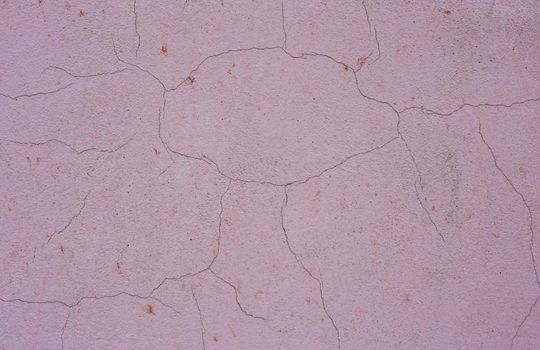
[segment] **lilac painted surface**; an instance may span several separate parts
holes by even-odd
[[[0,349],[457,349],[540,349],[540,3],[536,1],[326,1],[172,0],[28,1],[2,0],[0,12]]]

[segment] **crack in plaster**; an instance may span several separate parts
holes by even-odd
[[[499,165],[497,159],[493,150],[484,137],[482,130],[482,126],[480,118],[478,118],[478,132],[482,141],[489,151],[494,164],[500,174],[505,178],[506,182],[510,185],[513,190],[520,198],[523,204],[528,212],[529,225],[530,235],[530,240],[529,245],[531,258],[537,285],[540,286],[540,281],[538,273],[536,266],[536,262],[534,252],[534,242],[535,234],[533,226],[533,217],[531,208],[524,196],[515,186],[507,175]]]
[[[202,314],[199,303],[195,294],[194,288],[192,286],[192,296],[195,303],[196,307],[198,311],[200,324],[201,328],[201,338],[203,349],[204,350],[206,350],[206,345],[205,340],[206,330],[203,319]]]
[[[65,230],[69,228],[75,219],[79,217],[85,208],[87,199],[90,193],[91,192],[88,192],[83,199],[83,202],[77,213],[71,217],[67,224],[64,227],[50,235],[47,241],[47,245],[51,240],[58,235],[62,234]]]
[[[213,276],[233,289],[235,293],[235,297],[236,303],[239,309],[240,309],[242,313],[249,317],[256,319],[267,321],[268,320],[264,317],[255,315],[249,312],[243,307],[239,301],[239,292],[236,286],[227,280],[220,276],[211,268],[208,268],[209,271]]]
[[[133,8],[134,22],[134,26],[135,32],[137,36],[137,44],[135,53],[136,57],[138,56],[138,52],[140,48],[141,42],[141,36],[138,30],[138,17],[136,9],[137,0],[134,0],[133,3]],[[184,6],[185,8],[185,3]]]
[[[333,318],[329,312],[327,306],[323,291],[323,285],[322,278],[315,277],[306,267],[298,256],[296,252],[292,248],[290,242],[284,222],[284,212],[286,205],[287,207],[288,199],[287,186],[284,186],[284,198],[282,203],[280,212],[281,220],[281,225],[287,247],[290,253],[291,253],[302,270],[304,270],[310,278],[317,282],[319,289],[320,296],[322,304],[323,310],[330,321],[336,333],[338,350],[341,349],[341,341],[340,332]]]
[[[540,98],[532,98],[507,104],[500,103],[464,104],[452,111],[447,113],[439,112],[419,106],[408,107],[398,112],[391,103],[374,98],[364,94],[360,89],[357,73],[360,69],[356,70],[352,69],[358,91],[362,96],[368,99],[390,107],[396,114],[398,118],[397,127],[397,136],[374,148],[347,156],[344,160],[305,179],[282,184],[277,184],[265,181],[257,181],[233,178],[224,174],[216,163],[205,156],[198,157],[182,153],[171,149],[161,136],[161,118],[165,113],[166,93],[175,90],[186,82],[191,74],[195,73],[207,60],[231,53],[255,50],[270,50],[279,49],[293,58],[305,58],[311,56],[318,56],[325,57],[340,65],[351,68],[328,55],[315,53],[304,53],[299,56],[294,56],[286,51],[287,41],[287,34],[285,28],[284,4],[282,0],[282,28],[285,36],[282,47],[255,47],[244,49],[231,49],[205,58],[197,65],[183,81],[173,88],[167,88],[160,79],[148,70],[120,58],[113,41],[114,52],[118,61],[133,67],[149,75],[159,83],[163,89],[163,112],[160,107],[158,119],[158,134],[162,143],[170,153],[214,165],[219,173],[229,180],[229,184],[220,199],[220,209],[217,244],[217,251],[208,267],[193,273],[188,273],[178,277],[165,277],[146,297],[126,292],[98,297],[83,297],[71,305],[62,301],[27,301],[20,299],[0,299],[4,302],[19,302],[33,304],[45,304],[52,303],[64,305],[70,309],[89,299],[97,300],[124,295],[142,299],[152,299],[172,309],[179,314],[178,311],[151,295],[168,280],[178,280],[188,277],[192,277],[206,271],[210,272],[221,281],[232,287],[235,291],[237,304],[243,313],[250,317],[263,319],[265,318],[248,314],[238,301],[238,291],[234,285],[217,275],[211,268],[219,254],[221,231],[221,219],[223,211],[223,198],[227,192],[232,181],[255,183],[283,187],[285,196],[281,208],[281,223],[287,247],[301,268],[314,280],[318,283],[320,295],[324,312],[331,321],[337,335],[338,349],[341,344],[340,333],[333,319],[328,311],[324,296],[322,279],[314,276],[304,265],[292,248],[285,228],[283,214],[288,201],[287,187],[293,185],[300,185],[340,166],[351,159],[383,147],[399,138],[403,141],[416,169],[419,181],[414,184],[418,202],[427,214],[436,231],[444,241],[444,237],[439,231],[420,199],[420,191],[423,183],[419,169],[413,154],[399,128],[400,118],[399,113],[404,112],[409,109],[420,109],[423,113],[444,116],[449,116],[466,107],[510,107],[517,105],[540,100]],[[534,255],[532,249],[534,235],[531,209],[522,193],[517,190],[514,185],[499,166],[493,151],[482,135],[480,120],[478,132],[490,152],[496,167],[513,189],[521,198],[529,213],[529,225],[531,233],[531,253],[537,284],[540,284],[534,261]],[[14,143],[32,145],[40,145],[50,142],[59,142],[79,154],[89,151],[108,152],[112,151],[92,148],[79,151],[65,142],[55,139],[34,143],[6,140]],[[12,96],[0,93],[1,96],[17,101],[20,99],[56,93],[73,85],[69,84],[56,90]],[[116,71],[86,75],[76,75],[60,67],[52,66],[48,68],[60,70],[75,78],[87,78],[120,73],[129,69],[125,68]],[[369,64],[375,63],[380,57],[381,52],[375,24],[373,26],[364,0],[361,4],[364,8],[369,27],[370,33],[374,32],[378,54],[376,59]],[[511,350],[521,328],[531,314],[540,297],[539,295],[530,308],[528,313],[518,327],[512,339]],[[192,288],[192,294],[198,310],[202,330],[201,335],[204,350],[205,348],[205,328],[198,301]],[[134,24],[136,33],[138,38],[136,52],[137,57],[141,39],[137,26],[136,0],[133,3]],[[86,202],[87,193],[78,214],[72,217],[65,227],[51,236],[49,241],[57,234],[61,234],[83,210]],[[61,335],[63,348],[63,335],[69,319],[69,313]],[[187,4],[187,0],[184,3],[184,9]]]
[[[0,142],[7,142],[20,145],[35,146],[42,146],[49,143],[57,143],[62,145],[66,147],[76,154],[80,155],[89,152],[108,153],[108,154],[116,152],[128,145],[132,141],[136,134],[132,135],[127,141],[122,143],[116,147],[112,149],[103,149],[95,147],[86,148],[78,151],[75,147],[64,141],[55,138],[42,141],[35,142],[25,141],[20,141],[8,139],[0,139]]]
[[[0,93],[0,96],[16,101],[21,100],[19,99],[29,98],[57,93],[70,87],[74,84],[72,83],[71,83],[59,88],[58,88],[54,90],[42,92],[37,92],[29,94],[22,94],[14,96],[8,95],[9,94]]]

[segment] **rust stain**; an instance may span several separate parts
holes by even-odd
[[[43,0],[38,0],[38,5],[42,5],[43,4]]]
[[[242,286],[242,282],[241,280],[237,280],[236,283],[234,283],[237,290],[240,291]]]
[[[411,299],[409,295],[410,294],[406,294],[404,298],[403,299],[402,305],[403,304],[409,304],[411,303]]]
[[[444,10],[443,13],[446,15],[451,15],[452,12],[451,11],[447,9],[448,10]]]
[[[122,267],[120,263],[120,262],[117,261],[115,265],[115,269],[114,269],[116,273],[117,273],[121,276],[123,277],[127,277],[125,273],[122,269]]]
[[[160,51],[162,55],[167,56],[168,56],[168,49],[166,45],[162,45]]]
[[[193,85],[194,84],[196,80],[195,76],[191,75],[190,74],[187,78],[187,81],[189,85]]]
[[[82,17],[86,15],[86,13],[81,9],[79,12],[79,17]]]
[[[149,314],[153,315],[155,314],[153,306],[154,305],[148,304],[146,306],[146,313]]]
[[[359,58],[358,56],[357,62],[358,68],[362,68],[364,65],[367,59],[368,58],[360,56]]]

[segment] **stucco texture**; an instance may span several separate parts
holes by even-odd
[[[351,0],[128,0],[0,0],[0,350],[52,349],[323,350],[449,349],[458,350],[540,350],[540,2],[536,0],[503,1]]]

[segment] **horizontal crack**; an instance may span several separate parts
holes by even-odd
[[[74,84],[71,83],[64,86],[54,90],[43,92],[38,92],[30,94],[24,94],[13,96],[7,94],[1,93],[0,92],[0,96],[16,101],[20,100],[18,99],[28,98],[45,95],[53,94],[61,91],[68,88]]]

